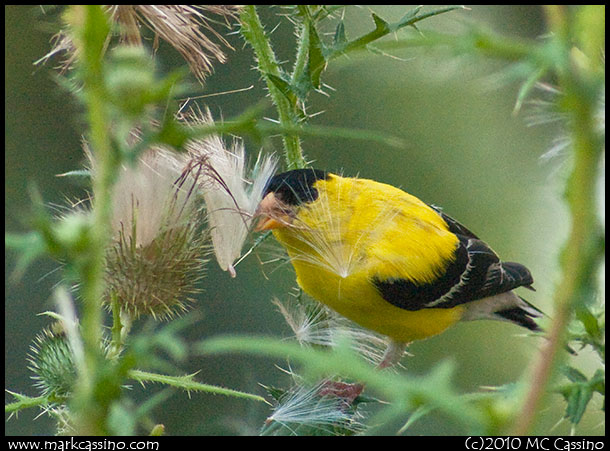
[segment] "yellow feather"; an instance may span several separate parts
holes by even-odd
[[[274,235],[287,250],[297,275],[297,282],[305,292],[344,316],[363,326],[402,342],[410,342],[440,333],[460,319],[465,309],[460,306],[448,309],[429,309],[410,311],[396,307],[383,299],[371,281],[374,277],[383,280],[406,279],[416,283],[431,283],[444,274],[445,268],[452,259],[459,241],[439,215],[422,201],[392,186],[365,179],[347,178],[332,175],[326,180],[318,180],[314,186],[318,192],[317,199],[298,208],[296,217],[291,226],[274,230]]]

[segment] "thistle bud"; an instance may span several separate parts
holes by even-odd
[[[35,338],[30,348],[30,353],[28,358],[29,368],[34,374],[35,384],[44,396],[52,394],[58,397],[67,397],[72,391],[77,375],[71,348],[61,323],[57,322],[42,330]]]

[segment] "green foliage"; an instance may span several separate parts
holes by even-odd
[[[582,418],[591,399],[595,391],[605,397],[605,371],[597,369],[595,373],[589,380],[584,374],[574,367],[569,366],[565,366],[562,371],[571,383],[565,384],[555,390],[563,395],[567,404],[565,416],[571,423],[578,424]]]
[[[302,375],[306,380],[313,381],[338,374],[351,378],[365,384],[383,399],[391,402],[386,408],[383,418],[386,422],[396,418],[403,418],[406,414],[424,406],[433,409],[437,409],[468,428],[471,433],[491,433],[486,427],[486,419],[471,402],[454,391],[450,381],[455,366],[448,362],[441,363],[429,373],[424,376],[414,376],[377,370],[354,352],[349,342],[343,341],[331,349],[323,349],[305,348],[294,342],[280,342],[273,338],[259,337],[243,337],[235,336],[209,339],[197,345],[196,350],[205,354],[235,352],[278,357],[287,357],[291,361],[300,362]]]
[[[175,329],[140,334],[133,339],[129,339],[130,312],[118,302],[110,302],[114,326],[108,354],[101,351],[103,318],[101,311],[107,270],[132,278],[126,282],[134,287],[141,278],[137,271],[149,272],[141,263],[136,272],[125,273],[124,260],[114,260],[108,256],[126,255],[112,248],[109,231],[112,187],[116,181],[118,167],[136,162],[142,151],[154,145],[181,146],[190,134],[174,115],[164,116],[161,108],[174,100],[173,96],[180,92],[180,78],[176,72],[159,79],[151,57],[141,48],[119,47],[105,55],[109,26],[106,14],[100,6],[69,7],[66,15],[80,57],[76,71],[71,76],[83,86],[79,99],[85,103],[89,125],[88,135],[94,166],[90,172],[93,192],[92,210],[81,209],[56,218],[47,213],[39,194],[32,190],[35,210],[31,221],[34,231],[25,236],[6,235],[6,244],[21,252],[18,271],[22,272],[33,259],[49,256],[62,263],[66,279],[77,282],[77,299],[83,306],[79,334],[71,338],[76,342],[69,345],[65,338],[47,334],[37,340],[30,361],[43,394],[38,399],[15,393],[16,402],[6,405],[6,411],[12,413],[31,407],[42,407],[59,419],[58,432],[89,434],[135,434],[142,418],[138,409],[122,390],[126,381],[153,382],[185,390],[228,395],[263,401],[262,397],[194,381],[194,375],[174,376],[143,371],[136,367],[168,368],[168,363],[156,356],[160,348],[175,359],[184,359],[186,344],[176,338]],[[188,241],[188,271],[196,264],[201,268],[201,255],[192,251],[197,248],[189,238],[195,236],[194,225],[182,230],[166,230],[159,240],[170,245],[159,251],[159,241],[145,249],[135,249],[137,236],[123,237],[118,246],[143,263],[171,258],[172,268],[165,268],[163,276],[179,271],[184,278],[184,270],[176,256]],[[128,135],[136,124],[144,124],[140,141],[130,146]],[[77,372],[74,362],[77,344],[84,356],[83,364]],[[115,301],[134,297],[119,290],[112,290]],[[66,307],[75,310],[68,297]],[[170,289],[166,279],[162,289]],[[158,288],[150,297],[161,294]],[[196,239],[206,239],[199,232]],[[173,293],[183,298],[185,292]],[[155,128],[151,123],[161,124]]]

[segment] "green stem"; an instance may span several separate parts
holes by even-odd
[[[44,395],[37,397],[31,397],[24,395],[16,393],[8,392],[17,398],[17,401],[11,403],[5,404],[5,413],[14,413],[27,408],[38,407],[44,407],[48,405],[51,401],[49,395]]]
[[[120,355],[123,345],[123,336],[122,332],[124,327],[121,320],[121,311],[120,307],[116,293],[111,293],[111,309],[113,318],[113,322],[111,332],[112,337],[110,350],[108,354],[108,359],[112,360]]]
[[[573,167],[566,185],[566,196],[571,218],[571,226],[569,236],[563,249],[561,281],[555,293],[555,311],[549,334],[549,339],[534,367],[532,382],[512,432],[516,435],[524,435],[530,432],[535,424],[536,415],[554,371],[560,360],[567,328],[574,311],[594,294],[595,280],[598,265],[603,255],[603,249],[599,244],[604,235],[596,215],[596,186],[603,147],[598,136],[594,114],[594,103],[596,99],[590,96],[592,86],[586,86],[587,81],[579,76],[578,69],[573,66],[569,55],[571,43],[567,39],[566,18],[562,16],[564,10],[550,7],[547,11],[549,25],[563,46],[563,59],[558,67],[560,87],[565,96],[563,103],[571,117],[571,137],[573,148]]]
[[[207,393],[224,395],[253,400],[267,402],[263,397],[256,395],[226,388],[197,382],[193,380],[193,375],[175,376],[164,375],[137,370],[130,370],[127,375],[132,379],[142,383],[150,382],[153,383],[159,383],[189,391],[207,392]]]
[[[347,43],[342,47],[335,50],[327,56],[329,60],[353,51],[365,49],[368,45],[381,38],[409,26],[414,26],[418,22],[428,18],[458,9],[463,9],[463,6],[447,6],[420,15],[419,12],[423,7],[419,6],[409,12],[409,13],[398,22],[394,24],[390,24],[384,21],[374,14],[376,29]]]
[[[318,125],[280,124],[257,120],[251,117],[249,111],[231,120],[228,120],[210,125],[199,125],[188,128],[189,138],[196,139],[218,134],[249,134],[256,137],[265,136],[282,133],[300,136],[322,137],[346,139],[361,140],[375,142],[389,146],[402,149],[405,145],[404,141],[399,137],[371,130],[355,129]]]
[[[108,215],[110,198],[108,169],[109,165],[110,144],[108,137],[107,121],[104,107],[103,94],[101,90],[101,68],[96,64],[89,64],[85,90],[90,128],[89,138],[94,155],[96,167],[96,172],[93,181],[93,216],[90,247],[89,251],[90,257],[82,272],[84,276],[82,295],[85,305],[81,321],[86,352],[90,360],[92,356],[99,353],[99,345],[101,337],[102,312],[101,303],[103,291],[103,273],[104,245],[107,239],[109,219]],[[86,362],[93,365],[94,361]]]
[[[576,121],[572,134],[574,142],[574,166],[568,182],[570,191],[568,203],[572,219],[570,233],[563,251],[561,281],[555,295],[555,311],[547,342],[534,369],[533,381],[513,432],[516,435],[525,435],[533,428],[537,411],[550,380],[559,361],[559,351],[563,349],[564,337],[573,312],[590,292],[589,288],[596,273],[594,269],[601,257],[599,247],[600,228],[595,215],[595,186],[599,166],[600,146],[596,143],[593,117],[587,109],[576,114]]]
[[[280,124],[287,127],[298,125],[295,107],[272,81],[268,75],[282,78],[282,73],[256,10],[256,5],[247,5],[241,10],[240,17],[243,36],[253,49],[258,62],[258,67],[266,83],[271,98],[277,109]],[[283,133],[283,141],[286,161],[288,169],[302,168],[306,165],[298,135]]]
[[[476,408],[462,401],[461,397],[450,389],[448,379],[451,364],[439,365],[424,378],[403,374],[379,371],[352,352],[349,343],[340,344],[332,351],[303,347],[299,343],[282,341],[272,338],[252,336],[222,336],[205,340],[197,345],[196,350],[204,354],[213,354],[231,352],[282,358],[289,358],[291,362],[297,362],[303,365],[307,371],[307,376],[314,379],[340,374],[363,383],[400,407],[402,414],[406,410],[423,405],[438,409],[468,426],[469,430],[481,431],[484,423],[484,417]]]
[[[298,27],[297,34],[297,49],[295,63],[291,77],[291,81],[293,85],[302,78],[307,68],[309,54],[310,30],[309,28],[310,24],[307,17],[309,13],[307,5],[298,5],[299,12],[304,18],[304,20],[296,26]]]
[[[85,357],[85,370],[78,380],[72,409],[79,434],[97,435],[104,433],[105,412],[100,407],[96,394],[98,388],[96,380],[99,368],[104,363],[100,345],[102,334],[103,317],[102,302],[105,287],[104,282],[104,263],[106,246],[110,236],[111,204],[112,186],[115,170],[115,161],[109,135],[110,125],[106,107],[103,74],[103,53],[105,40],[109,30],[107,19],[100,6],[73,6],[71,12],[76,23],[72,24],[75,29],[81,57],[80,64],[84,81],[84,95],[89,126],[89,139],[95,162],[95,176],[93,180],[93,200],[92,221],[86,259],[83,260],[79,269],[82,282],[81,294],[83,302],[81,325]],[[84,17],[84,21],[79,24],[79,17]]]
[[[447,47],[456,53],[469,54],[476,52],[483,56],[500,60],[516,62],[534,58],[538,60],[538,65],[546,65],[546,52],[537,50],[535,45],[526,41],[513,38],[507,38],[480,30],[474,30],[462,36],[441,33],[430,30],[424,36],[418,35],[406,39],[388,40],[376,44],[376,48],[383,51],[397,50],[422,47]]]

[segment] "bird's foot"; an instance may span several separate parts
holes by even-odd
[[[321,387],[318,393],[322,396],[327,396],[327,395],[339,397],[347,403],[345,404],[351,405],[356,398],[361,394],[364,389],[364,384],[356,383],[348,383],[336,381],[326,381]]]
[[[405,352],[406,344],[401,342],[390,340],[382,361],[378,364],[377,368],[382,369],[392,367],[398,363]]]

